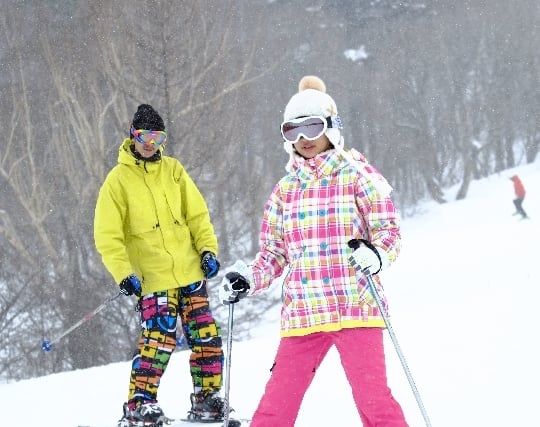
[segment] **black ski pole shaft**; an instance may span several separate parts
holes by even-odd
[[[368,268],[364,269],[353,261],[351,264],[356,271],[363,274],[367,281],[369,289],[375,300],[390,336],[412,391],[424,420],[427,427],[431,427],[431,423],[412,375],[391,324],[389,318],[376,287],[373,277]],[[353,249],[359,249],[361,241],[354,239],[348,242],[349,247]]]
[[[223,427],[229,427],[230,403],[229,404],[230,390],[231,362],[232,342],[233,321],[234,309],[234,304],[229,304],[228,323],[228,332],[226,348],[226,353],[225,374],[226,372],[225,381],[225,416],[224,423]]]
[[[111,302],[120,296],[123,292],[120,292],[114,296],[109,298],[106,300],[92,311],[88,313],[82,318],[56,338],[52,340],[44,340],[41,345],[42,350],[48,352],[53,349],[53,345],[59,341],[64,337],[80,326],[93,318],[97,314],[101,311]]]

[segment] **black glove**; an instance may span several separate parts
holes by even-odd
[[[250,285],[248,281],[245,277],[240,274],[236,272],[230,272],[225,275],[222,281],[219,290],[219,297],[222,304],[227,305],[237,303],[241,299],[245,297],[250,289]]]
[[[202,255],[201,262],[201,267],[207,280],[216,276],[220,268],[220,264],[215,255],[215,254],[209,251],[205,251]]]
[[[141,283],[137,275],[131,274],[122,280],[119,285],[121,294],[128,296],[135,294],[137,297],[141,297],[142,287]]]

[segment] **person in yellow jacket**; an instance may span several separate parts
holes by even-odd
[[[158,385],[177,343],[176,336],[178,317],[188,345],[191,349],[190,368],[194,391],[191,395],[191,407],[188,418],[204,421],[224,419],[225,402],[219,395],[222,383],[223,354],[220,330],[209,307],[206,279],[216,276],[220,266],[217,256],[218,244],[205,200],[179,160],[162,154],[167,141],[164,121],[156,110],[146,103],[138,106],[130,127],[130,137],[124,140],[119,149],[118,163],[108,174],[99,192],[95,210],[94,229],[95,244],[104,264],[124,295],[135,295],[138,299],[141,329],[138,347],[133,357],[127,401],[124,405],[119,427],[158,424],[164,415],[157,401]]]

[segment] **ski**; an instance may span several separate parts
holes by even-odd
[[[169,417],[156,425],[162,427],[224,427],[225,425],[224,421],[212,421],[190,420],[183,418],[173,419]],[[228,427],[248,427],[252,419],[242,418],[231,418],[229,420]],[[76,427],[118,427],[118,422],[110,425],[79,425]],[[153,427],[150,425],[146,425],[146,426],[134,424],[134,427]]]
[[[206,421],[194,420],[184,419],[180,419],[176,421],[178,421],[186,424],[194,425],[217,426],[225,426],[225,423],[222,421]],[[228,423],[228,427],[242,427],[247,425],[251,420],[247,419],[243,419],[231,418]],[[170,427],[176,427],[174,420]],[[178,425],[183,427],[183,424]]]

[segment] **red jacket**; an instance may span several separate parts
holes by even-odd
[[[525,189],[520,179],[517,175],[514,175],[511,179],[514,185],[514,188],[515,194],[518,198],[522,198],[526,195]]]

